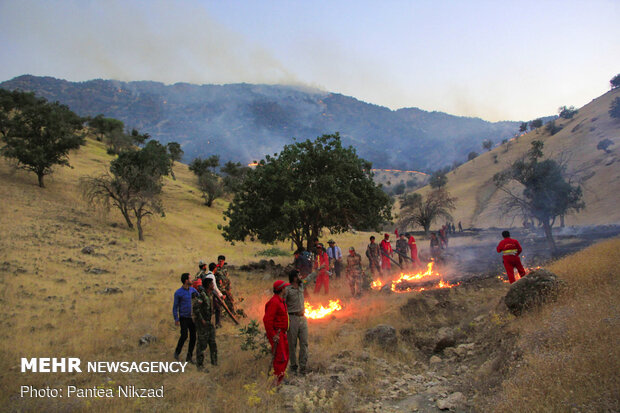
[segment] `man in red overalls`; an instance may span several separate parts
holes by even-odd
[[[263,320],[267,336],[272,347],[273,362],[274,374],[276,378],[276,384],[280,384],[284,377],[285,372],[289,359],[289,349],[287,336],[287,332],[289,325],[288,313],[286,303],[284,299],[285,291],[285,287],[291,285],[280,280],[274,282],[273,287],[274,294],[270,300],[265,304],[265,314]]]
[[[447,248],[448,242],[447,238],[446,225],[444,225],[440,228],[439,233],[439,239],[441,247],[441,249],[443,249]]]
[[[525,271],[520,260],[519,256],[522,252],[522,248],[517,240],[510,238],[510,234],[509,231],[503,231],[502,235],[504,239],[497,245],[497,252],[503,254],[503,263],[509,278],[510,285],[515,282],[514,269],[518,270],[520,277],[525,276]]]
[[[412,263],[413,266],[415,267],[420,265],[418,255],[417,247],[415,239],[412,235],[407,233],[406,235],[408,239],[408,243],[410,248]]]
[[[316,295],[320,290],[322,285],[326,286],[325,287],[325,294],[329,294],[329,276],[328,272],[329,268],[329,256],[324,250],[324,245],[320,243],[316,245],[317,251],[313,267],[314,271],[318,272],[314,292]]]
[[[393,256],[393,252],[389,238],[389,234],[385,233],[384,240],[381,241],[380,246],[382,257],[381,255],[382,260],[381,265],[382,270],[389,272],[391,269],[391,262],[389,257]]]

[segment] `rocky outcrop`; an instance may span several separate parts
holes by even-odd
[[[437,407],[441,410],[450,410],[452,411],[464,406],[463,405],[468,401],[463,394],[459,392],[455,392],[450,395],[446,398],[437,401]]]
[[[547,301],[554,300],[564,283],[554,274],[544,269],[537,269],[512,284],[508,292],[505,297],[505,303],[511,313],[517,316],[530,309],[540,305]]]

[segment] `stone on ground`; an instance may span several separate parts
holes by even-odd
[[[563,283],[556,275],[544,269],[537,269],[512,284],[508,292],[505,297],[505,303],[511,313],[517,316],[530,309],[540,305],[547,301],[554,300],[557,296],[559,290]]]

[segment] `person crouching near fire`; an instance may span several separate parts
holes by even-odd
[[[286,302],[284,298],[286,293],[286,287],[290,284],[280,280],[274,282],[273,287],[274,296],[265,304],[265,313],[263,321],[268,339],[272,347],[272,356],[274,372],[276,379],[276,385],[280,384],[284,377],[289,358],[289,348],[287,336],[287,331],[289,327],[289,317]]]
[[[510,238],[510,231],[503,231],[502,233],[503,239],[496,248],[497,252],[503,254],[503,263],[507,273],[510,284],[514,283],[515,281],[514,269],[516,268],[521,278],[526,275],[526,274],[519,257],[522,251],[520,243],[515,239]]]

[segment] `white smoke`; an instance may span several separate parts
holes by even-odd
[[[12,1],[0,4],[0,22],[3,40],[12,47],[20,72],[13,75],[25,74],[52,75],[73,80],[85,80],[95,78],[109,78],[121,80],[153,80],[168,83],[184,82],[197,83],[230,83],[239,82],[297,84],[301,83],[275,58],[267,51],[216,22],[201,5],[195,2],[158,0],[145,2],[132,2],[113,0],[86,2],[78,0],[46,2],[31,0]],[[23,49],[28,52],[19,55]]]

